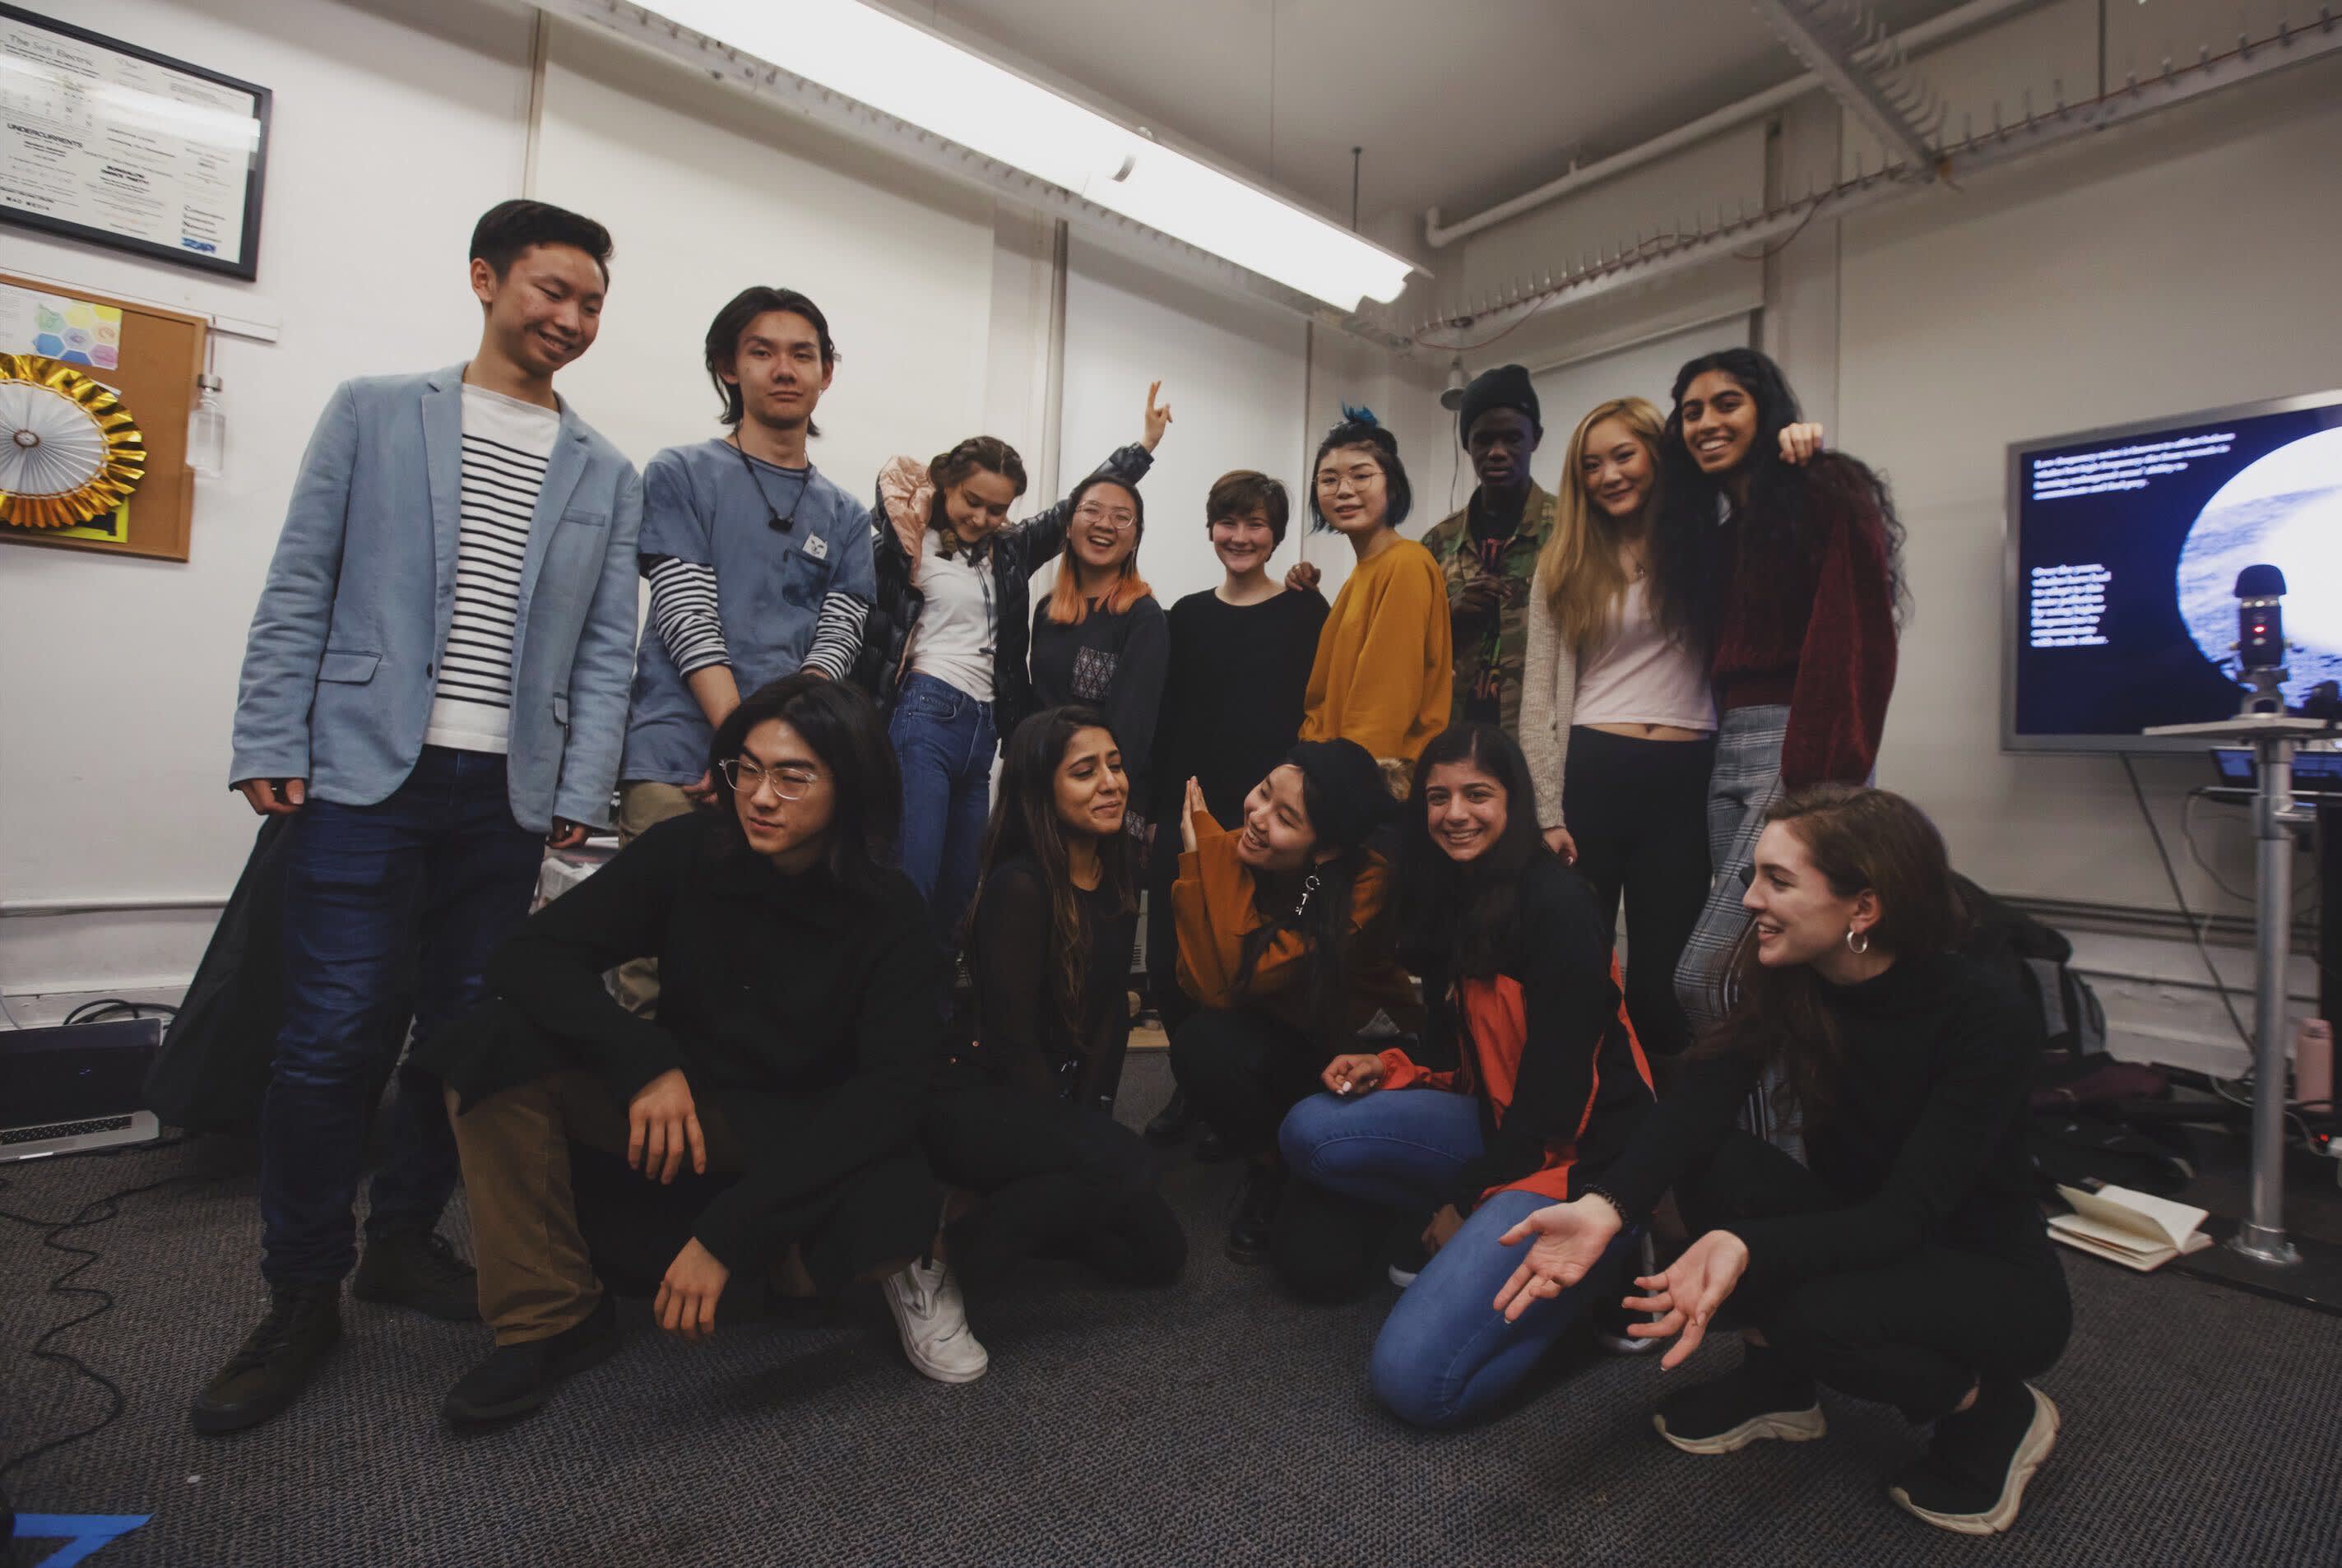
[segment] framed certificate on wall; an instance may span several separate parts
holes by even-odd
[[[0,3],[0,221],[249,281],[256,276],[271,90]]]

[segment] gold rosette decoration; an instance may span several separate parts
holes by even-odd
[[[0,523],[30,529],[70,528],[112,514],[134,494],[145,474],[146,456],[143,437],[132,415],[112,390],[69,365],[39,356],[0,354]]]

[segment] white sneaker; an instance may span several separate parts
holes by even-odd
[[[922,1261],[906,1266],[883,1283],[883,1292],[897,1325],[907,1358],[923,1374],[940,1382],[961,1384],[980,1378],[988,1368],[988,1355],[967,1326],[962,1292],[945,1263]]]

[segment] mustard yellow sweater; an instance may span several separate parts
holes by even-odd
[[[1452,691],[1451,627],[1445,577],[1435,557],[1421,544],[1403,539],[1358,566],[1342,587],[1323,626],[1306,690],[1301,740],[1351,739],[1379,759],[1399,758],[1410,763],[1448,724]]]

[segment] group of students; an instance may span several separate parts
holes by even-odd
[[[1052,508],[1009,524],[1027,475],[996,437],[885,465],[867,509],[809,463],[815,411],[840,361],[826,316],[802,294],[751,287],[718,313],[704,353],[727,434],[631,465],[551,389],[597,332],[612,245],[600,225],[543,203],[506,202],[481,218],[470,255],[485,331],[471,360],[437,374],[345,383],[320,419],[253,624],[235,718],[234,784],[260,813],[295,815],[286,856],[286,1000],[260,1136],[266,1315],[193,1405],[199,1431],[256,1425],[295,1400],[340,1331],[339,1292],[493,1326],[496,1346],[445,1398],[454,1422],[511,1420],[616,1346],[609,1286],[638,1280],[662,1328],[684,1336],[876,1281],[918,1371],[961,1383],[987,1369],[965,1300],[1034,1257],[1069,1257],[1131,1285],[1169,1284],[1188,1248],[1146,1141],[1114,1118],[1139,909],[1179,1093],[1149,1134],[1170,1142],[1197,1122],[1242,1165],[1226,1250],[1316,1300],[1403,1283],[1369,1362],[1376,1395],[1405,1421],[1444,1428],[1496,1407],[1576,1322],[1679,1362],[1729,1303],[1742,1367],[1662,1406],[1661,1433],[1695,1453],[1822,1433],[1815,1382],[1896,1404],[1935,1434],[1895,1500],[1949,1529],[2005,1529],[2057,1426],[2035,1377],[2063,1348],[2067,1297],[2027,1188],[2019,1112],[2038,1024],[1954,953],[1957,911],[1940,838],[1908,802],[1867,787],[1895,670],[1900,530],[1879,477],[1823,444],[1769,359],[1734,349],[1685,365],[1668,411],[1621,398],[1578,422],[1553,495],[1528,476],[1544,427],[1527,373],[1504,365],[1466,389],[1457,430],[1478,481],[1467,504],[1414,543],[1397,443],[1368,413],[1347,410],[1316,454],[1308,512],[1356,557],[1330,608],[1307,564],[1268,577],[1290,517],[1282,484],[1244,470],[1212,485],[1203,520],[1226,579],[1164,612],[1138,572],[1143,481],[1172,414],[1150,388],[1142,434]],[[531,916],[538,859],[611,818],[621,852]],[[353,1215],[365,1126],[414,1024],[359,1254]],[[461,1169],[477,1273],[435,1229]]]

